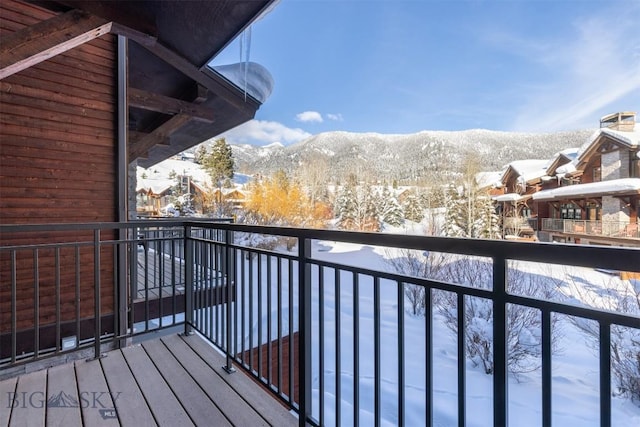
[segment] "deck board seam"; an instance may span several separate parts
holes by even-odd
[[[14,412],[13,409],[13,404],[11,409],[10,407],[9,414],[7,421],[7,426],[10,426],[11,424],[12,417]],[[13,393],[14,397],[17,392],[18,380],[19,382],[19,376],[14,383],[13,389]]]
[[[156,370],[161,377],[168,388],[174,396],[179,405],[182,407],[185,413],[192,423],[193,425],[197,425],[197,424],[192,415],[189,411],[184,405],[181,400],[176,394],[176,393],[171,385],[167,380],[165,376],[159,368],[151,355],[142,344],[140,346],[150,360]]]
[[[47,421],[48,415],[47,404],[49,397],[48,390],[49,392],[49,372],[50,368],[47,368],[46,371],[44,388],[45,392],[45,399],[44,410],[44,426],[47,426]]]
[[[231,425],[236,425],[232,421],[227,415],[221,406],[216,403],[191,373],[187,366],[185,366],[175,354],[171,350],[161,338],[160,341],[163,345],[176,360],[180,366],[184,368],[187,373],[193,380],[212,403],[220,412],[224,417]]]
[[[181,340],[206,364],[210,367],[212,371],[234,391],[248,406],[252,407],[255,411],[262,419],[267,425],[273,425],[261,412],[254,408],[253,404],[242,395],[231,382],[227,381],[224,377],[220,372],[216,371],[209,361],[203,357],[203,356],[197,349],[190,345],[188,341],[181,335],[180,336]],[[274,402],[280,405],[280,401],[279,403],[275,398]],[[247,377],[247,380],[253,381],[251,378]],[[216,349],[212,348],[213,351],[217,351]],[[243,371],[241,374],[246,375]]]
[[[209,395],[199,383],[193,376],[187,366],[183,365],[179,359],[171,350],[162,339],[158,339],[166,349],[181,367],[186,371],[189,376],[196,384],[213,405],[218,409],[223,416],[229,423],[229,424],[233,426],[235,425],[225,412]]]
[[[78,378],[78,374],[76,369],[76,363],[72,361],[74,376],[74,380],[76,388],[76,392],[78,396],[79,398],[80,396],[80,388]],[[85,425],[84,412],[85,411],[80,410],[80,415],[81,423],[83,426]]]
[[[140,393],[146,404],[153,419],[157,426],[161,425],[156,416],[148,399],[144,392],[142,391],[142,387],[137,377],[131,368],[129,362],[125,356],[121,349],[117,351],[119,351],[123,358],[124,362],[132,375],[133,379],[137,386]]]

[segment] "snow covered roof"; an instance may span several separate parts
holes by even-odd
[[[566,175],[564,174],[575,172],[576,170],[575,163],[571,162],[558,167],[555,171],[556,175]]]
[[[556,199],[560,200],[565,198],[578,196],[597,195],[615,195],[640,194],[640,178],[626,178],[624,179],[618,179],[585,184],[571,185],[548,190],[544,190],[533,194],[533,199],[538,201],[543,200],[551,200]]]
[[[503,173],[503,171],[491,171],[487,172],[480,172],[475,175],[475,179],[477,184],[480,188],[492,187],[494,188],[503,186],[501,180]]]
[[[502,181],[504,182],[509,170],[513,170],[517,176],[527,182],[533,180],[538,179],[546,175],[546,171],[548,163],[548,159],[528,159],[526,160],[520,160],[509,163],[507,170],[503,173]]]
[[[175,185],[175,181],[167,178],[163,178],[151,179],[138,177],[136,187],[136,193],[143,190],[146,192],[150,190],[153,194],[161,194],[165,192],[171,188]]]
[[[575,147],[573,148],[568,148],[559,152],[555,153],[553,157],[549,161],[546,167],[546,174],[552,176],[558,174],[563,174],[567,172],[566,167],[564,171],[559,170],[568,164],[575,163],[579,152],[580,148]]]
[[[266,68],[259,64],[254,62],[243,62],[231,64],[212,66],[210,68],[218,73],[233,84],[250,95],[261,103],[264,103],[272,93],[274,85],[274,79]]]
[[[608,135],[630,147],[635,148],[640,145],[640,128],[637,123],[634,127],[633,131],[624,131],[609,129],[607,128],[601,129],[601,132]]]
[[[587,154],[591,152],[595,144],[599,143],[601,136],[606,136],[627,147],[633,149],[640,148],[640,126],[636,123],[632,131],[622,131],[606,128],[602,128],[595,132],[591,137],[580,149],[578,153],[577,160],[584,161]]]
[[[528,195],[524,196],[517,193],[508,193],[506,194],[492,197],[493,200],[499,202],[515,202],[522,201],[531,197],[532,196]]]

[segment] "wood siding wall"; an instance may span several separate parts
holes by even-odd
[[[0,224],[64,223],[69,222],[109,222],[117,220],[117,131],[116,126],[117,63],[116,40],[113,35],[106,35],[4,79],[0,83]],[[76,307],[75,284],[79,274],[81,284],[80,303],[81,318],[93,318],[93,251],[88,248],[80,250],[80,271],[76,270],[75,254],[68,249],[59,254],[60,264],[61,322],[75,319]],[[17,314],[18,330],[32,328],[34,324],[34,251],[22,251],[17,254],[16,272],[18,289]],[[42,326],[56,320],[55,285],[55,251],[42,249],[38,255],[39,321]],[[10,33],[54,16],[51,12],[31,4],[10,0],[0,2],[0,34]],[[11,286],[11,267],[9,254],[3,254],[0,264],[0,333],[9,331],[11,326],[10,294]],[[103,314],[113,312],[114,293],[113,248],[102,250],[101,289]],[[92,233],[42,233],[35,236],[0,236],[0,245],[63,241],[92,240]]]

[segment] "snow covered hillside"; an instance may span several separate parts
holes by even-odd
[[[590,137],[594,130],[537,134],[493,131],[476,129],[456,132],[436,131],[424,131],[412,134],[393,134],[330,132],[318,134],[296,144],[287,146],[278,143],[260,147],[248,145],[232,145],[235,160],[239,171],[268,175],[279,169],[289,172],[294,171],[302,164],[323,158],[328,160],[330,176],[342,177],[359,165],[365,165],[369,173],[382,179],[416,179],[434,172],[456,170],[462,158],[470,154],[477,158],[485,170],[498,170],[511,161],[527,158],[547,158],[566,148],[580,146]]]

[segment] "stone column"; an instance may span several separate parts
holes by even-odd
[[[602,181],[608,181],[616,179],[628,178],[629,174],[629,152],[626,150],[618,150],[602,154],[601,161]],[[629,222],[630,214],[630,210],[621,199],[610,196],[602,196],[602,217],[603,221]]]

